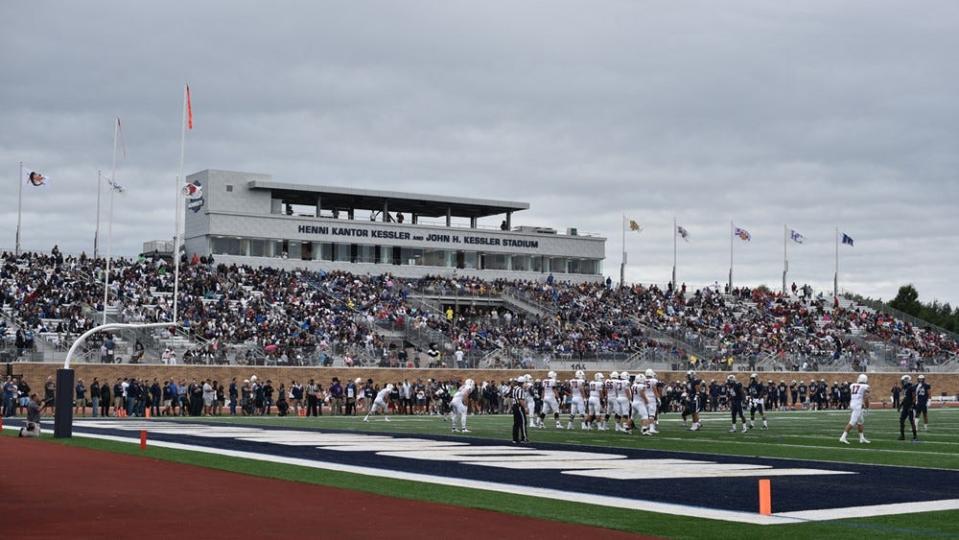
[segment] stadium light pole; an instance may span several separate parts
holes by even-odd
[[[96,222],[93,253],[94,260],[98,258],[99,248],[99,240],[101,205],[101,195],[102,171],[98,169],[97,191]]]
[[[161,323],[113,323],[100,325],[89,330],[78,337],[71,346],[67,353],[63,368],[57,369],[56,380],[55,401],[54,438],[67,438],[72,437],[72,432],[74,389],[74,370],[70,367],[72,358],[79,346],[85,342],[87,338],[96,333],[108,330],[155,328],[174,326],[173,322],[165,322]]]
[[[16,256],[19,257],[21,245],[21,228],[22,206],[22,189],[24,181],[23,178],[23,163],[21,160],[19,163],[18,188],[18,208],[15,247]]]
[[[782,282],[782,293],[784,297],[787,292],[787,284],[788,262],[787,247],[788,243],[787,232],[787,226],[788,225],[784,224],[784,266]]]

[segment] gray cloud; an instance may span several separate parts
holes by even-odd
[[[286,2],[272,7],[253,2],[75,3],[30,2],[0,5],[1,18],[22,31],[0,35],[0,159],[11,185],[20,159],[55,178],[50,189],[25,191],[24,242],[27,248],[48,249],[55,242],[70,252],[92,249],[96,169],[110,169],[113,115],[123,118],[128,153],[117,176],[130,189],[115,210],[115,253],[133,255],[144,240],[171,236],[181,83],[191,81],[197,128],[188,135],[186,169],[225,168],[269,173],[284,180],[527,200],[533,208],[516,222],[592,231],[608,236],[606,273],[618,277],[623,213],[648,226],[642,234],[629,236],[628,280],[667,282],[672,264],[672,216],[692,231],[692,242],[680,245],[680,279],[697,284],[726,280],[730,218],[753,232],[754,241],[736,245],[737,282],[779,284],[784,221],[807,236],[805,246],[791,246],[791,278],[827,289],[832,280],[835,225],[857,238],[856,248],[842,248],[842,287],[868,295],[890,297],[901,283],[914,282],[922,295],[959,303],[956,197],[959,193],[957,141],[959,78],[953,56],[959,48],[959,4],[933,1],[917,11],[894,2],[818,3],[796,7],[765,2],[660,4],[629,2],[458,3],[454,2]],[[0,201],[0,246],[12,247],[16,213],[16,191]]]

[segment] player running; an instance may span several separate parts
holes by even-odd
[[[568,381],[570,386],[571,398],[570,415],[567,430],[573,429],[573,422],[578,415],[581,421],[581,429],[585,430],[588,429],[587,412],[584,399],[584,392],[586,388],[585,373],[581,370],[575,371],[575,378]]]
[[[855,425],[859,434],[859,440],[860,444],[869,444],[870,442],[864,435],[864,413],[863,409],[869,409],[869,391],[868,378],[866,374],[860,374],[857,379],[857,383],[850,385],[851,397],[850,403],[851,413],[849,422],[845,428],[840,438],[840,442],[844,444],[849,444],[847,436]]]
[[[458,432],[467,433],[471,432],[467,429],[467,413],[468,409],[467,404],[469,397],[475,386],[475,382],[471,379],[467,379],[464,383],[455,393],[451,401],[451,414],[452,432]],[[460,419],[460,429],[457,428],[457,419]]]
[[[916,401],[915,414],[917,423],[920,416],[921,415],[923,422],[922,431],[928,431],[928,401],[931,395],[931,385],[925,382],[925,375],[920,374],[917,378],[916,391]]]
[[[758,409],[762,419],[762,429],[767,430],[768,426],[765,414],[765,402],[767,387],[759,381],[756,372],[750,375],[750,383],[748,389],[750,404],[750,414],[749,429],[755,428],[755,415]]]
[[[527,410],[527,416],[529,420],[529,427],[534,428],[539,428],[544,427],[540,424],[540,420],[536,412],[536,408],[535,404],[536,400],[535,391],[535,387],[533,379],[529,373],[523,376],[523,388],[525,392],[525,403]]]
[[[562,425],[559,419],[560,413],[556,392],[558,384],[555,371],[548,371],[547,378],[542,381],[542,406],[540,414],[540,426],[544,425],[544,421],[547,414],[552,413],[555,421],[555,425],[557,429],[562,429]]]
[[[746,422],[743,412],[743,403],[746,397],[742,383],[738,382],[734,374],[727,375],[727,386],[729,398],[732,424],[729,432],[734,434],[737,430],[736,421],[738,416],[741,422],[741,427],[742,433],[746,433],[749,429]]]
[[[602,411],[601,402],[604,386],[604,377],[602,373],[594,373],[594,380],[589,383],[589,395],[587,403],[587,411],[588,415],[587,424],[587,429],[591,429],[595,426],[599,430],[604,430],[597,420],[601,417]]]
[[[378,412],[383,414],[385,422],[389,422],[391,418],[386,414],[388,410],[388,402],[390,398],[390,395],[394,387],[393,384],[388,384],[378,392],[369,410],[363,420],[365,422],[369,422],[369,416],[375,414]]]

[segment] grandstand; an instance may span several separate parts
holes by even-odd
[[[596,368],[653,366],[659,369],[824,371],[938,371],[956,368],[959,345],[953,336],[939,329],[908,322],[844,299],[837,302],[806,287],[796,294],[784,295],[761,288],[726,291],[634,285],[620,289],[603,283],[563,280],[550,273],[537,280],[443,276],[399,277],[391,273],[369,274],[228,264],[214,257],[195,257],[181,268],[180,301],[181,329],[127,331],[90,342],[78,362],[162,362],[165,350],[175,351],[179,363],[409,367],[562,368],[588,364]],[[64,255],[55,249],[49,253],[3,254],[0,282],[4,347],[0,352],[6,360],[62,360],[67,344],[102,318],[104,260]],[[169,260],[138,258],[111,261],[111,304],[105,307],[109,322],[154,322],[171,320],[173,280]]]

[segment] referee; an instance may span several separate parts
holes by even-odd
[[[527,443],[527,415],[524,406],[526,399],[526,391],[523,387],[522,382],[518,379],[513,379],[510,394],[512,401],[513,427],[512,430],[512,442],[515,444]]]

